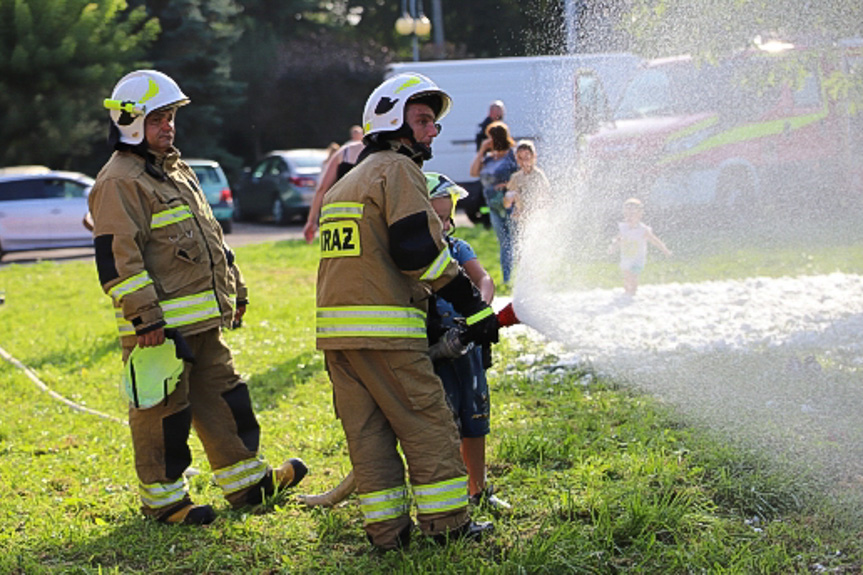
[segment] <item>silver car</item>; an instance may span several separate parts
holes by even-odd
[[[56,171],[40,166],[0,168],[0,259],[5,252],[41,249],[76,247],[89,247],[93,245],[92,233],[82,223],[88,211],[87,197],[94,182],[89,176],[76,172]]]

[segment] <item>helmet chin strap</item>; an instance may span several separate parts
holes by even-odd
[[[376,152],[393,149],[389,140],[394,140],[407,139],[411,144],[400,143],[396,151],[401,154],[407,156],[421,167],[424,161],[432,158],[432,152],[430,146],[417,142],[412,133],[402,130],[389,133],[387,138],[383,138],[381,134],[376,134],[368,138],[365,142],[365,147],[361,152],[356,163],[358,164],[369,155]]]
[[[401,134],[401,136],[409,140],[411,146],[401,146],[411,152],[406,154],[414,161],[421,166],[423,162],[432,158],[432,151],[430,146],[419,142],[415,138],[412,130],[403,130],[408,133]]]

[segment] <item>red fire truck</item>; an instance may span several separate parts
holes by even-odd
[[[804,48],[785,43],[771,42],[712,64],[700,63],[688,55],[645,62],[631,79],[610,117],[597,119],[580,141],[579,174],[589,201],[608,208],[616,208],[624,197],[640,197],[656,209],[701,206],[720,208],[727,213],[745,206],[749,210],[789,200],[841,204],[860,195],[863,160],[863,104],[843,93],[841,80],[863,74],[863,41],[851,41],[824,49]]]

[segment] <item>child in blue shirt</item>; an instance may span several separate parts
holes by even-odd
[[[441,379],[460,431],[461,438],[461,451],[468,473],[468,482],[471,500],[475,504],[486,504],[499,508],[509,508],[508,504],[495,496],[493,488],[486,486],[485,437],[489,432],[489,393],[482,349],[472,345],[465,354],[455,359],[443,359],[434,362],[435,372]],[[431,203],[442,223],[446,241],[452,257],[456,260],[479,290],[482,298],[487,304],[491,304],[495,290],[494,282],[479,261],[471,246],[463,240],[450,235],[454,229],[455,206],[458,200],[467,196],[467,192],[446,176],[428,171],[426,177]],[[450,328],[456,326],[461,318],[449,302],[435,297],[436,304],[431,311],[430,332],[436,330],[438,336]]]

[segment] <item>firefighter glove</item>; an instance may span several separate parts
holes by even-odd
[[[465,338],[470,341],[474,342],[478,345],[484,345],[492,343],[497,343],[499,340],[499,327],[497,318],[490,306],[485,306],[483,309],[466,318],[467,328],[465,332]]]

